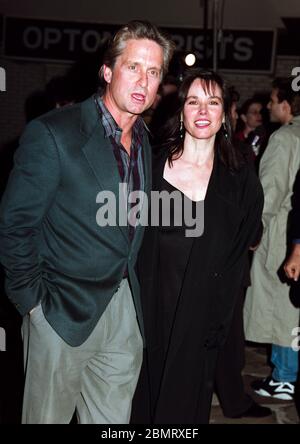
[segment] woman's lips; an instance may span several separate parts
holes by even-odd
[[[201,120],[197,120],[194,122],[197,128],[205,128],[209,126],[211,122],[207,120],[203,120],[205,119]]]

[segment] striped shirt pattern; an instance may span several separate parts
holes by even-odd
[[[108,110],[98,93],[95,97],[95,102],[100,115],[101,121],[103,125],[105,133],[105,137],[109,138],[111,143],[117,164],[120,177],[120,182],[127,184],[127,196],[123,196],[126,198],[128,215],[133,204],[128,202],[129,194],[134,191],[144,191],[145,179],[143,163],[143,154],[142,145],[145,128],[142,117],[138,117],[132,129],[132,139],[130,152],[130,156],[121,143],[122,129],[118,127],[118,126],[110,112]],[[135,230],[136,222],[131,219],[129,226],[129,238],[132,243]]]

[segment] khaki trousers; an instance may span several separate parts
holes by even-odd
[[[141,366],[143,346],[131,293],[127,279],[123,279],[118,290],[113,297],[89,338],[81,345],[77,347],[72,347],[66,343],[62,339],[52,328],[44,316],[41,305],[37,306],[30,315],[25,316],[22,327],[23,333],[26,378],[23,407],[22,424],[69,424],[75,410],[80,424],[125,424],[129,422],[131,410],[131,405]]]

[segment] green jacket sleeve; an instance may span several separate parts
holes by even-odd
[[[32,308],[38,304],[39,300],[43,298],[45,290],[39,264],[39,253],[37,247],[38,238],[44,218],[55,197],[56,191],[59,185],[59,160],[57,147],[52,134],[47,126],[39,120],[35,120],[28,125],[20,140],[20,145],[15,154],[14,167],[11,173],[6,190],[1,201],[0,212],[0,260],[4,267],[6,275],[6,291],[8,296],[23,316]]]

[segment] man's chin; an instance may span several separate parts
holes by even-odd
[[[148,106],[135,106],[131,108],[129,112],[134,115],[140,115],[150,107]]]

